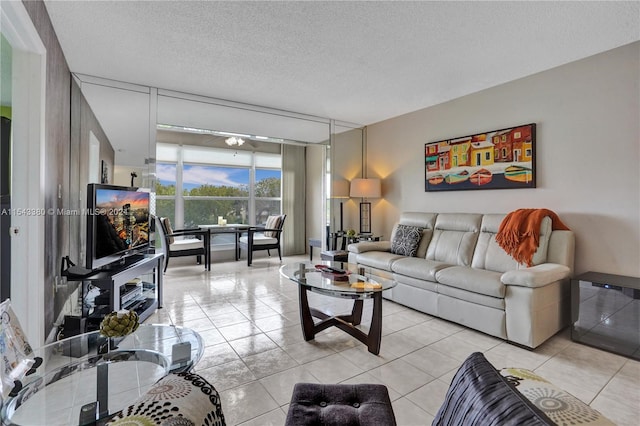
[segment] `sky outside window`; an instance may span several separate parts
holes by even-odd
[[[220,166],[188,165],[183,165],[183,189],[188,191],[206,185],[220,187],[229,187],[247,189],[249,184],[249,169],[245,168],[226,167]],[[160,184],[165,186],[176,185],[176,164],[158,163],[156,169],[157,177]]]
[[[249,170],[246,168],[240,168],[216,166],[190,165],[183,165],[183,189],[190,190],[204,185],[217,186],[223,186],[239,188],[247,188],[249,184]],[[166,186],[176,186],[176,165],[168,163],[158,163],[156,169],[157,178],[160,184]],[[281,179],[281,170],[260,169],[256,169],[256,181],[268,179]]]

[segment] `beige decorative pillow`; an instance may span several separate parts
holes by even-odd
[[[281,218],[280,214],[275,216],[269,216],[266,221],[265,228],[268,229],[279,229],[281,222]],[[278,232],[272,231],[265,231],[264,234],[267,237],[273,238],[277,238],[278,234]]]
[[[517,387],[515,388],[554,422],[559,425],[588,425],[609,426],[614,424],[599,412],[572,395],[554,385],[530,370],[514,368],[505,368],[499,372],[509,381]]]
[[[226,425],[219,394],[213,385],[200,375],[184,372],[175,374],[169,374],[160,380],[148,391],[131,405],[124,409],[106,424],[113,426],[148,425],[177,426],[190,426],[201,425],[222,426]]]

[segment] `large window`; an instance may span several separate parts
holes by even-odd
[[[229,222],[256,225],[264,224],[269,215],[281,213],[281,158],[280,154],[259,153],[202,147],[172,145],[159,143],[157,149],[156,215],[169,217],[176,228],[192,228],[202,224],[216,224],[220,216]],[[233,242],[232,236],[222,234],[213,238],[212,244],[225,244]]]
[[[254,189],[255,209],[255,224],[265,224],[269,215],[280,214],[281,210],[281,170],[271,169],[256,169],[255,174],[255,185]]]
[[[169,217],[171,221],[175,225],[175,209],[176,179],[176,164],[166,163],[158,163],[156,167],[157,182],[156,185],[156,215],[159,217]]]
[[[216,223],[219,216],[223,217],[230,223],[248,223],[249,202],[250,168],[244,167],[233,167],[206,165],[183,164],[183,173],[184,223],[186,227],[196,227],[200,224],[211,224]]]

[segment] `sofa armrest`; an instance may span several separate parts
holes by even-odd
[[[391,248],[391,241],[366,241],[364,242],[354,243],[348,245],[348,251],[354,253],[364,253],[370,251],[383,251],[390,252]]]
[[[557,281],[570,278],[571,274],[570,268],[564,265],[548,263],[538,265],[523,269],[507,271],[501,275],[501,282],[506,285],[511,285],[535,288],[542,287]]]

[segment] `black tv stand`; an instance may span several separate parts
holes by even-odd
[[[124,258],[119,262],[112,263],[106,268],[94,271],[90,276],[79,278],[67,277],[71,281],[82,281],[82,317],[86,319],[86,331],[97,330],[102,320],[107,313],[124,309],[135,310],[138,314],[141,322],[150,316],[157,308],[161,308],[163,299],[162,272],[164,264],[164,255],[160,253],[140,254]],[[90,290],[98,287],[100,294],[95,297],[95,290],[90,294]]]
[[[120,270],[123,268],[136,263],[144,259],[149,255],[141,253],[137,253],[124,256],[119,259],[108,264],[102,266],[94,270],[95,273],[104,272],[111,272]]]

